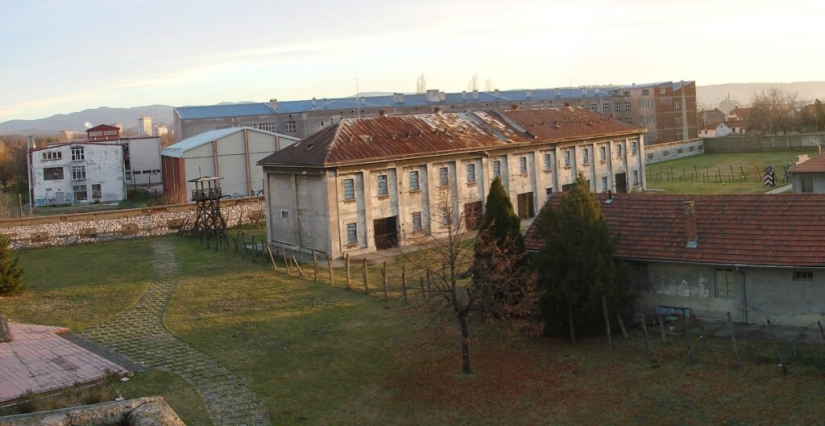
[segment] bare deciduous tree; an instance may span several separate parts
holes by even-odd
[[[505,253],[515,248],[515,241],[503,244],[492,244],[493,239],[475,235],[467,230],[465,216],[460,214],[458,200],[453,191],[446,188],[440,192],[437,208],[430,212],[429,231],[422,234],[418,244],[422,250],[414,256],[408,254],[407,259],[420,270],[426,271],[428,296],[421,306],[435,309],[435,315],[444,322],[456,320],[460,331],[462,371],[467,374],[471,374],[469,326],[470,315],[474,312],[489,313],[491,304],[507,305],[491,310],[499,314],[494,318],[487,318],[506,324],[519,331],[529,330],[528,324],[536,324],[531,316],[538,298],[534,296],[535,277],[513,276],[513,262],[521,262],[521,258]],[[474,253],[479,250],[488,254],[489,262],[476,268],[476,273],[483,274],[483,286],[472,285],[469,273],[474,261]],[[480,248],[474,246],[478,244],[486,245]],[[532,297],[523,297],[528,293]]]
[[[752,110],[748,118],[748,128],[751,132],[755,130],[767,134],[785,134],[790,131],[794,131],[798,129],[800,121],[795,110],[795,106],[798,100],[797,92],[789,93],[778,87],[775,87],[770,89],[754,94],[752,102]]]
[[[424,74],[420,74],[417,80],[416,89],[416,93],[419,94],[425,94],[426,92],[426,82]]]
[[[477,74],[474,74],[470,80],[468,84],[468,91],[471,92],[476,91],[479,89],[478,78]]]

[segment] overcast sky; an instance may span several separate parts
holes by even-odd
[[[40,118],[102,106],[127,107],[155,104],[204,105],[227,101],[290,100],[354,95],[357,79],[361,91],[415,92],[417,76],[424,73],[428,88],[462,92],[475,73],[482,88],[488,79],[500,90],[690,80],[702,85],[736,82],[785,82],[825,80],[824,37],[825,1],[783,1],[541,0],[531,1],[443,0],[298,0],[194,0],[159,1],[153,0],[0,0],[0,120]]]

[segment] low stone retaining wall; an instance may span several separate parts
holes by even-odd
[[[195,219],[196,203],[181,204],[140,209],[121,210],[56,216],[46,216],[20,219],[0,220],[0,232],[9,238],[13,248],[18,249],[114,240],[164,235],[177,232],[187,219],[190,223]],[[229,227],[235,226],[263,219],[263,197],[252,197],[251,198],[231,199],[221,201],[221,211]]]
[[[680,141],[645,146],[645,151],[646,159],[645,164],[651,164],[705,153],[704,143],[703,139],[694,139],[690,140]]]

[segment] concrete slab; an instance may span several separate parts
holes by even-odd
[[[14,340],[0,344],[0,403],[18,399],[28,391],[38,394],[58,390],[72,385],[92,382],[104,378],[107,372],[126,373],[125,368],[63,338],[59,335],[70,330],[63,328],[9,322],[9,328]]]

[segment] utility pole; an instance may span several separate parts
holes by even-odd
[[[34,136],[27,136],[27,148],[26,152],[27,168],[28,193],[29,195],[29,215],[33,217],[33,205],[34,201],[33,192],[33,187],[31,167],[31,157],[32,151],[34,147]]]

